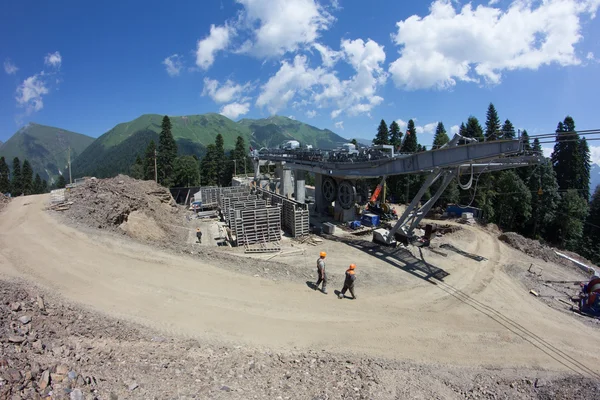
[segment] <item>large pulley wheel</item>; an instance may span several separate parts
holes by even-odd
[[[322,192],[324,199],[328,202],[332,202],[336,199],[337,189],[337,185],[334,179],[328,177],[323,180],[322,185]]]
[[[342,208],[347,210],[352,208],[356,202],[356,189],[354,185],[349,181],[344,181],[339,184],[338,193],[337,199],[339,204]]]

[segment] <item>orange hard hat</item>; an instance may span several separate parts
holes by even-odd
[[[326,252],[320,252],[320,257],[326,257],[327,253],[326,255]]]
[[[353,270],[357,267],[356,266],[355,264],[351,264],[349,267],[350,270]]]

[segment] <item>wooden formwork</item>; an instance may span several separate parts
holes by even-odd
[[[258,196],[267,201],[267,204],[280,206],[282,213],[282,225],[285,231],[289,233],[294,237],[304,236],[309,234],[309,214],[308,205],[291,200],[285,197],[261,188],[256,188],[255,190]]]
[[[252,210],[241,210],[239,221],[235,221],[238,232],[241,224],[241,234],[237,235],[238,241],[238,245],[250,245],[258,243],[277,242],[281,240],[281,212],[280,207],[268,207]]]

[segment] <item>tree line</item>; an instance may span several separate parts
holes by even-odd
[[[186,187],[215,185],[230,186],[234,172],[247,171],[252,172],[252,164],[248,159],[248,151],[243,137],[238,136],[235,147],[227,156],[225,152],[223,135],[218,134],[215,139],[215,144],[208,144],[205,156],[200,159],[197,155],[178,155],[178,147],[171,131],[171,122],[168,116],[164,116],[162,123],[157,145],[154,139],[150,141],[143,154],[138,154],[135,162],[130,168],[130,176],[137,179],[152,180],[156,179],[158,183],[166,187]]]
[[[596,263],[600,262],[600,187],[596,188],[590,202],[590,151],[586,139],[577,133],[574,118],[568,116],[559,122],[555,132],[554,147],[551,157],[543,159],[541,164],[497,172],[477,174],[473,178],[473,184],[469,190],[460,190],[457,179],[466,184],[471,176],[458,177],[450,184],[436,205],[441,208],[451,203],[481,208],[485,222],[494,223],[505,231],[513,231],[560,248],[577,252]],[[540,141],[535,137],[532,143],[526,129],[519,133],[508,118],[502,123],[494,105],[490,104],[487,110],[484,127],[475,116],[471,116],[459,126],[459,134],[465,137],[488,141],[514,139],[520,133],[524,154],[543,154]],[[373,144],[393,144],[398,152],[411,153],[427,150],[418,141],[414,120],[408,122],[406,135],[401,132],[397,123],[393,121],[388,127],[383,119],[379,125]],[[423,183],[425,177],[416,175],[388,177],[387,183],[389,192],[396,202],[410,202]],[[449,142],[449,138],[443,123],[439,121],[431,148],[436,149]],[[424,197],[426,201],[436,189],[435,184]]]
[[[33,177],[33,170],[28,160],[24,158],[23,165],[18,157],[14,157],[12,164],[12,170],[8,165],[4,157],[0,157],[0,193],[10,193],[14,196],[48,193],[48,185],[46,180],[42,180],[38,172]],[[64,183],[64,179],[61,175],[59,179],[62,178]]]

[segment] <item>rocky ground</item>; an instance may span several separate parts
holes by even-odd
[[[600,384],[584,377],[553,374],[528,370],[471,369],[439,365],[423,365],[372,358],[346,357],[320,351],[275,353],[268,350],[216,346],[196,341],[164,336],[150,330],[95,314],[66,303],[53,295],[16,281],[0,280],[0,346],[0,398],[5,399],[241,399],[391,399],[399,398],[480,399],[585,399],[600,398]]]
[[[1,193],[0,194],[0,211],[7,205],[10,200],[11,199]]]

